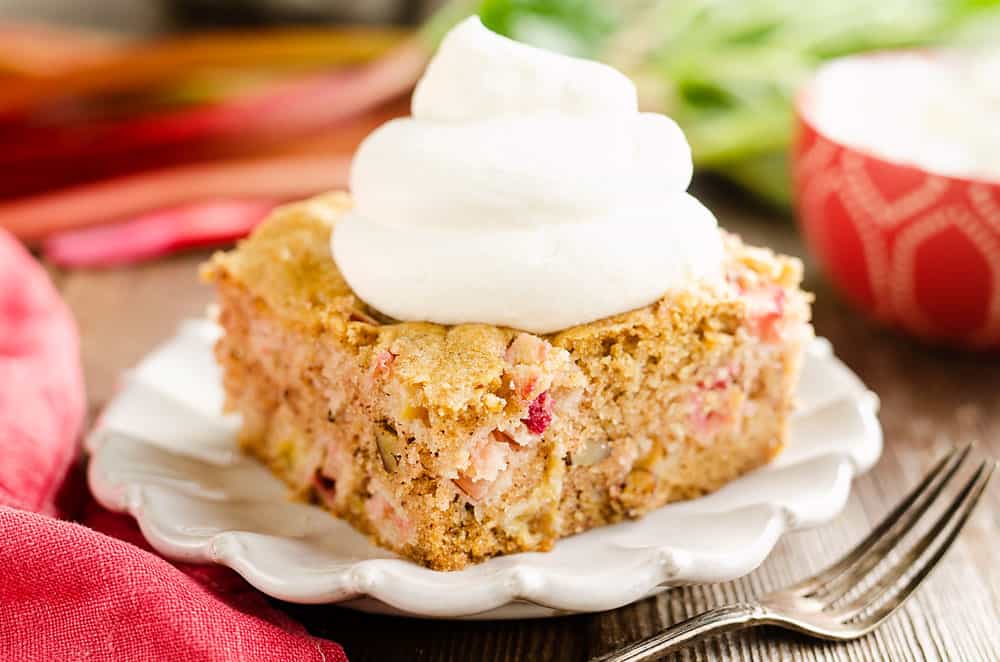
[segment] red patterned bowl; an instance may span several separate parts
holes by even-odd
[[[794,184],[799,221],[808,247],[832,282],[847,300],[879,321],[935,343],[977,349],[1000,349],[1000,182],[948,176],[893,161],[837,141],[820,131],[811,115],[815,81],[800,93],[796,107],[797,137],[792,153]],[[859,94],[873,94],[873,90],[864,87]]]

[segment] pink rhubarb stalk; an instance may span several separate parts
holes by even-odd
[[[190,247],[217,245],[233,241],[248,234],[274,207],[276,201],[260,200],[218,200],[155,212],[124,223],[72,231],[54,235],[43,242],[43,254],[55,264],[64,267],[105,267],[124,264],[152,258]]]
[[[56,232],[99,224],[118,219],[133,217],[150,211],[209,199],[257,197],[284,199],[303,197],[327,190],[346,187],[349,156],[324,156],[285,157],[188,166],[129,176],[0,204],[0,225],[25,241],[36,241]]]
[[[0,158],[0,168],[39,162],[55,163],[75,158],[105,159],[123,155],[134,156],[147,150],[215,142],[250,139],[258,142],[298,135],[329,127],[405,93],[414,85],[427,60],[427,50],[416,41],[395,49],[382,58],[354,70],[305,76],[268,85],[261,91],[213,104],[119,121],[48,128],[21,128],[7,137]]]

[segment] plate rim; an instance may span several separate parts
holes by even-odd
[[[848,403],[859,416],[866,447],[818,455],[807,459],[833,473],[831,488],[820,508],[802,513],[779,503],[760,501],[745,506],[770,509],[762,532],[742,555],[695,555],[667,544],[632,549],[634,559],[626,582],[580,597],[586,590],[537,565],[520,562],[540,553],[499,556],[473,568],[492,567],[493,571],[481,588],[444,599],[427,600],[427,580],[414,579],[428,573],[445,576],[402,559],[384,556],[352,561],[322,579],[321,588],[298,586],[270,576],[251,560],[240,532],[222,531],[185,546],[172,539],[152,513],[148,484],[135,480],[114,480],[104,469],[115,443],[106,443],[114,434],[151,448],[154,444],[108,425],[134,388],[160,388],[154,374],[179,347],[207,349],[220,332],[212,321],[197,319],[183,322],[175,335],[154,350],[130,372],[84,441],[91,456],[87,471],[87,483],[99,503],[110,510],[131,515],[152,547],[169,559],[190,562],[217,563],[232,568],[258,590],[282,600],[308,604],[340,603],[344,607],[370,612],[426,618],[482,620],[532,618],[607,610],[623,606],[677,585],[736,579],[759,566],[786,532],[824,524],[841,512],[849,497],[853,480],[873,466],[882,453],[883,433],[877,417],[879,400],[848,367],[835,357],[830,342],[817,337],[806,347],[805,354],[836,373],[844,392],[809,408],[811,415],[841,403]],[[769,464],[734,481],[711,495],[666,506],[637,520],[609,526],[620,527],[648,520],[653,514],[673,506],[675,514],[688,507],[695,515],[732,513],[733,507],[719,511],[698,509],[697,503],[710,499],[741,479],[783,469]],[[217,414],[216,423],[235,432],[237,419]],[[223,462],[227,451],[208,449],[206,456]],[[339,523],[318,506],[304,505]],[[799,468],[805,463],[799,460],[786,468]],[[229,452],[237,463],[243,454]],[[582,539],[586,533],[563,540]],[[192,413],[203,417],[206,411]]]

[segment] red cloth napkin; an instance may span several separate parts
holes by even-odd
[[[80,472],[68,471],[75,458],[86,404],[73,319],[43,270],[12,237],[0,230],[0,661],[99,660],[304,660],[347,661],[341,646],[309,635],[303,627],[272,605],[233,572],[223,567],[168,563],[148,549],[132,518],[106,511],[94,502],[80,482]]]

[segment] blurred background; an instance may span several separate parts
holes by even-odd
[[[104,268],[141,261],[191,247],[224,244],[247,233],[277,203],[345,185],[350,156],[359,141],[378,124],[407,111],[408,94],[444,32],[464,16],[478,12],[489,27],[516,39],[574,55],[600,59],[622,70],[637,83],[643,108],[672,115],[688,135],[698,172],[726,182],[791,230],[794,198],[790,162],[796,134],[795,97],[820,65],[840,57],[874,50],[1000,46],[1000,0],[826,0],[808,3],[789,0],[237,0],[0,0],[0,225],[40,251],[54,266]]]
[[[130,31],[134,33],[151,34],[210,26],[218,26],[348,22],[412,24],[427,16],[443,0],[101,0],[95,3],[84,0],[0,0],[0,12],[6,20],[43,21],[67,25]]]

